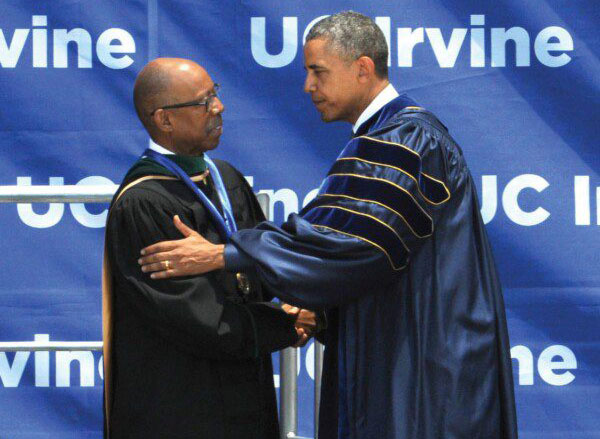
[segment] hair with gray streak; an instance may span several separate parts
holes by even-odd
[[[344,11],[328,17],[318,22],[312,27],[307,36],[306,42],[315,39],[325,39],[329,41],[333,48],[342,57],[353,61],[362,56],[367,56],[373,60],[376,74],[379,78],[388,79],[388,47],[383,33],[372,19],[362,14],[352,11]]]

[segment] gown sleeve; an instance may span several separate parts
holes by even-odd
[[[238,231],[232,238],[232,246],[226,246],[225,265],[228,271],[250,263],[256,267],[264,284],[269,292],[292,304],[315,309],[333,308],[372,292],[373,286],[382,287],[387,282],[393,282],[409,263],[411,255],[418,251],[423,242],[433,235],[436,220],[450,210],[446,208],[451,197],[451,186],[448,182],[455,167],[446,155],[446,135],[418,121],[409,121],[375,137],[361,136],[349,142],[321,185],[318,196],[298,214],[292,214],[281,227],[268,223],[262,223],[254,229]]]
[[[143,189],[131,188],[111,210],[108,226],[109,250],[114,274],[122,287],[116,289],[117,300],[127,300],[140,315],[164,337],[196,355],[207,359],[231,359],[252,358],[284,348],[295,343],[297,338],[293,323],[286,313],[270,304],[260,303],[237,303],[228,298],[216,274],[159,280],[150,279],[150,275],[142,272],[137,262],[142,248],[156,241],[178,239],[180,235],[172,224],[172,217],[177,214],[190,225],[186,217],[187,212],[164,196]]]

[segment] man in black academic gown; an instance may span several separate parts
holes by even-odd
[[[195,192],[169,170],[145,156],[129,170],[112,203],[107,224],[103,303],[105,340],[105,436],[114,439],[236,439],[241,438],[276,439],[279,435],[271,358],[272,352],[304,341],[314,322],[310,313],[287,307],[288,313],[268,302],[270,296],[263,292],[253,270],[231,274],[222,270],[205,275],[166,280],[152,279],[149,273],[141,273],[137,262],[141,248],[159,240],[178,238],[178,232],[172,222],[173,215],[217,244],[224,241],[214,220]],[[227,162],[215,160],[217,168],[208,173],[204,153],[217,147],[222,130],[223,104],[217,96],[217,86],[205,70],[196,63],[180,59],[157,59],[146,66],[137,77],[134,90],[135,109],[153,141],[147,156],[157,153],[176,163],[219,211],[223,212],[224,199],[215,185],[219,173],[238,229],[253,227],[265,218],[245,178]],[[302,329],[298,317],[306,325]]]
[[[318,196],[297,215],[291,215],[281,228],[269,223],[234,234],[226,248],[213,246],[176,221],[176,226],[188,237],[178,243],[160,243],[146,248],[141,264],[161,278],[223,268],[235,271],[243,267],[254,267],[269,291],[296,305],[325,308],[328,312],[319,435],[323,439],[516,439],[517,433],[512,372],[503,298],[495,265],[480,213],[474,184],[461,150],[444,125],[432,114],[404,95],[399,95],[387,79],[388,48],[383,33],[369,17],[351,11],[333,15],[317,23],[307,35],[304,52],[307,75],[304,86],[325,122],[341,120],[353,123],[354,137],[346,144],[321,185]],[[164,271],[160,261],[173,257],[177,273]]]

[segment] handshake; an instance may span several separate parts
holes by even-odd
[[[286,313],[294,318],[295,323],[294,325],[299,339],[293,347],[301,347],[305,346],[309,339],[321,330],[325,328],[324,321],[325,323],[324,315],[319,315],[309,310],[303,309],[287,304],[283,304],[282,308]]]

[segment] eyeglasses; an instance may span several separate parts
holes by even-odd
[[[151,112],[150,115],[153,116],[155,112],[162,108],[164,110],[169,109],[173,109],[185,107],[198,106],[206,106],[206,112],[210,109],[218,96],[217,94],[220,88],[219,84],[215,83],[213,87],[213,91],[206,97],[202,99],[188,102],[169,105],[160,107]]]

